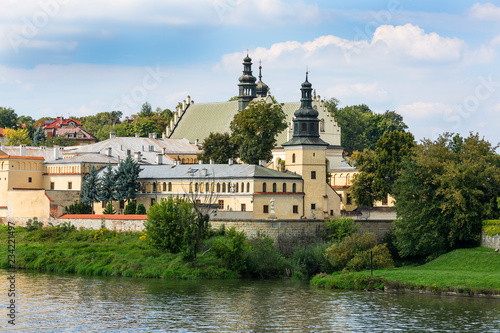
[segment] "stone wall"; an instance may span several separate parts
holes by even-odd
[[[500,235],[488,236],[483,231],[481,237],[481,246],[484,247],[495,249],[500,249]]]

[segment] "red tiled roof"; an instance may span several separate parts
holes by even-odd
[[[44,160],[44,158],[40,156],[25,156],[7,155],[2,155],[1,157],[0,155],[0,159],[21,159],[38,160]]]
[[[74,122],[77,126],[82,126],[81,121],[78,121],[71,118],[65,119],[62,117],[58,117],[50,123],[46,123],[43,125],[43,129],[49,128],[60,128],[64,125],[68,125],[70,122]]]

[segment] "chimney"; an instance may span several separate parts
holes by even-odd
[[[204,167],[201,171],[201,175],[202,177],[206,177],[207,175],[207,169],[205,168]]]
[[[194,143],[197,147],[199,144],[199,139],[195,139]]]
[[[157,139],[157,133],[152,133],[152,139]]]
[[[214,164],[214,160],[212,159],[210,159],[210,164]]]
[[[266,165],[266,161],[264,160],[259,160],[259,165],[265,167]]]
[[[139,133],[135,133],[135,138],[139,138]]]
[[[162,154],[165,155],[166,153],[166,149],[164,146],[162,149]]]
[[[136,161],[140,161],[141,157],[141,153],[140,151],[136,151],[135,153],[134,151],[134,158]]]
[[[182,105],[182,110],[183,112],[186,108],[186,102],[187,101],[183,100]]]
[[[110,139],[116,138],[116,132],[111,132],[109,133],[110,135]]]
[[[201,165],[202,163],[203,165],[203,161],[201,159],[198,163]]]
[[[152,138],[152,133],[148,133],[148,138]]]
[[[229,166],[230,165],[233,165],[234,163],[234,161],[231,157],[228,161]]]
[[[107,147],[106,150],[106,155],[109,157],[113,156],[112,155],[112,149],[111,147]]]
[[[25,156],[26,154],[26,146],[25,144],[21,144],[20,147],[20,156]]]
[[[156,156],[156,162],[158,165],[162,165],[163,155],[161,153],[157,153]]]
[[[59,146],[56,145],[53,147],[54,151],[54,160],[58,160],[59,158]]]
[[[189,95],[188,95],[186,99],[187,104],[189,105],[191,103],[191,99]]]
[[[175,165],[179,166],[180,164],[181,166],[181,161],[179,160],[175,160]]]

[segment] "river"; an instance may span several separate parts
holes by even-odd
[[[7,271],[1,271],[2,281],[2,331],[11,332],[231,332],[494,332],[500,332],[500,299],[490,299],[413,294],[319,290],[310,287],[307,283],[294,281],[228,280],[179,281],[106,277],[88,277],[39,273],[20,271],[16,272],[16,314],[14,326],[7,323],[8,288]]]

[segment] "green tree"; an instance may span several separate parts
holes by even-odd
[[[160,250],[165,250],[174,253],[184,252],[186,258],[194,259],[196,247],[196,215],[192,205],[186,201],[183,201],[176,197],[168,197],[166,200],[162,199],[158,202],[149,208],[145,225],[146,232],[154,247]]]
[[[151,117],[155,114],[152,110],[151,104],[147,102],[146,102],[141,106],[141,110],[137,115],[137,117],[147,118]]]
[[[141,187],[139,180],[139,174],[142,170],[139,164],[129,156],[125,160],[121,162],[116,173],[116,200],[126,200],[128,201],[136,198]]]
[[[249,164],[258,164],[259,160],[270,160],[272,157],[271,151],[274,147],[276,142],[276,136],[281,132],[287,128],[286,117],[281,104],[269,104],[262,101],[258,101],[249,103],[247,108],[237,113],[234,117],[230,125],[232,136],[239,147],[239,156],[242,161]]]
[[[7,144],[10,145],[22,145],[20,144],[30,145],[31,141],[28,130],[26,129],[6,129],[5,131],[5,135],[8,139]]]
[[[146,210],[145,206],[141,203],[137,205],[136,214],[141,215],[146,215]]]
[[[92,212],[94,212],[94,202],[99,202],[99,179],[97,174],[97,170],[93,165],[90,170],[88,175],[86,175],[82,183],[81,188],[81,199],[82,203],[86,204],[90,204],[92,207]]]
[[[500,193],[500,156],[494,152],[498,146],[493,146],[487,141],[472,133],[466,138],[446,133],[434,141],[424,140],[415,150],[415,154],[404,160],[401,174],[395,184],[393,193],[396,200],[396,210],[399,218],[395,222],[396,245],[402,257],[413,256],[436,256],[455,248],[475,246],[480,238],[482,219],[493,218],[498,214],[496,199]]]
[[[105,170],[102,177],[99,181],[99,201],[107,202],[111,202],[116,200],[116,176],[114,172],[110,163],[109,163]]]
[[[104,210],[103,209],[103,214],[109,215],[113,215],[116,214],[116,210],[115,210],[111,201],[109,202],[108,202]]]
[[[156,133],[160,135],[161,135],[162,132],[158,133],[158,129],[154,121],[144,118],[138,118],[138,119],[134,121],[134,129],[135,133],[140,133],[138,134],[142,137],[147,137],[149,133]]]
[[[393,131],[389,132],[385,132],[377,142],[375,151],[365,149],[363,152],[356,152],[351,156],[350,161],[359,171],[354,180],[351,187],[351,192],[358,206],[373,206],[374,201],[386,198],[392,191],[393,186],[399,175],[403,158],[411,154],[415,146],[414,138],[411,133],[398,131]]]
[[[125,215],[132,214],[136,214],[136,202],[134,201],[130,201],[126,206],[124,212]]]
[[[238,155],[238,147],[231,138],[231,136],[227,133],[215,133],[211,132],[207,138],[203,142],[202,146],[203,152],[198,156],[198,160],[208,163],[208,161],[212,159],[217,164],[227,164],[230,158],[236,158]]]
[[[17,121],[17,115],[14,110],[13,108],[0,107],[0,127],[5,128],[12,128],[16,127]]]
[[[33,134],[32,144],[35,146],[39,146],[46,138],[45,133],[41,125],[35,131]]]

